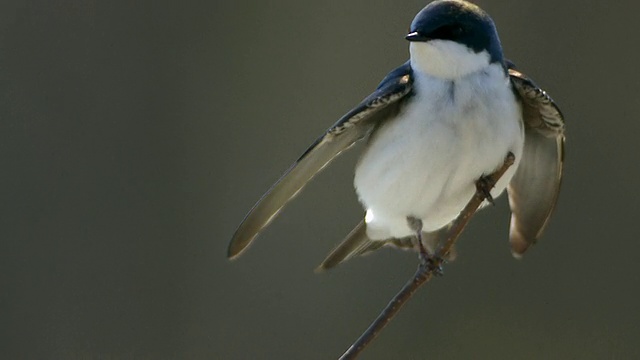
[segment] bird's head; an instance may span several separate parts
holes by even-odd
[[[431,3],[419,12],[411,23],[410,31],[406,38],[410,43],[411,64],[414,69],[436,77],[448,79],[456,79],[484,68],[492,63],[503,63],[503,57],[500,43],[494,23],[487,13],[477,6],[469,2],[457,0],[439,0]]]

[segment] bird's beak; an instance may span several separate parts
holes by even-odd
[[[413,42],[425,42],[430,40],[430,38],[417,32],[412,32],[408,34],[407,34],[405,38],[407,40]]]

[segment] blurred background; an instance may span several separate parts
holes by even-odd
[[[388,250],[352,261],[322,275],[312,271],[363,215],[352,188],[353,169],[360,147],[346,154],[319,175],[240,259],[227,261],[226,246],[236,227],[254,203],[313,140],[375,87],[387,72],[408,59],[408,44],[403,38],[414,15],[427,3],[423,1],[352,0],[347,2],[255,1],[56,1],[0,1],[0,357],[32,359],[335,359],[355,340],[414,271],[417,261],[413,254]],[[477,216],[460,240],[458,261],[445,267],[445,275],[422,289],[364,354],[362,359],[628,359],[640,357],[640,279],[638,214],[640,174],[638,160],[640,125],[636,114],[640,90],[637,8],[629,1],[614,2],[478,0],[497,24],[506,55],[552,95],[564,112],[567,123],[566,173],[558,208],[544,237],[520,262],[511,257],[507,241],[509,212],[505,197]]]

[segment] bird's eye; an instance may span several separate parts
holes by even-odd
[[[463,34],[464,30],[461,26],[453,26],[451,30],[451,35],[454,37],[458,37]]]
[[[450,40],[454,40],[458,39],[462,34],[463,36],[464,31],[463,27],[458,25],[446,25],[448,26],[443,26],[435,30],[432,35],[434,38],[441,39]]]
[[[456,39],[460,37],[464,32],[464,30],[461,26],[457,25],[453,25],[451,26],[447,26],[445,32],[448,38],[452,39]]]

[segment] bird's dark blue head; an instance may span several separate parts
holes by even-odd
[[[503,60],[502,49],[494,23],[488,14],[474,4],[459,0],[439,0],[431,3],[418,13],[411,24],[410,32],[405,38],[414,44],[436,42],[441,39],[440,44],[450,42],[462,45],[474,53],[478,54],[487,53],[489,62],[502,64]],[[412,50],[412,60],[414,55]]]

